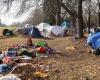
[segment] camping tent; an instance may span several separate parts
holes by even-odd
[[[52,26],[51,32],[56,36],[62,36],[63,35],[63,31],[61,27],[59,26]]]
[[[38,28],[42,35],[46,37],[50,35],[52,27],[47,23],[41,23],[36,26]]]
[[[39,31],[43,31],[43,29],[45,29],[51,26],[47,23],[41,23],[36,26],[39,30]]]
[[[40,24],[36,26],[39,30],[43,36],[47,37],[52,35],[52,34],[56,36],[64,34],[63,33],[63,31],[61,27],[57,26],[51,26],[47,23],[40,23]]]
[[[96,49],[100,48],[100,32],[95,33],[89,34],[89,35],[87,39],[87,43],[89,43],[87,44],[92,43],[92,48]]]
[[[27,25],[27,24],[22,28],[18,29],[19,32],[20,30],[21,34],[26,35],[30,37],[34,37],[38,38],[42,37],[42,36],[39,30],[37,29],[39,28],[37,28],[32,25]]]

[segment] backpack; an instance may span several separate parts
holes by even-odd
[[[100,49],[99,48],[95,50],[94,53],[96,55],[100,55]]]

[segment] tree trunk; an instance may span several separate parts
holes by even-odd
[[[55,24],[58,25],[60,24],[60,17],[61,9],[61,5],[58,4],[62,2],[62,0],[44,0],[43,10],[44,16],[44,22],[48,22],[53,25]]]
[[[60,21],[61,17],[60,15],[61,11],[61,5],[58,5],[63,1],[61,0],[57,0],[56,4],[57,6],[56,15],[56,19],[55,17],[56,21],[56,25],[60,25]]]
[[[76,17],[74,16],[70,16],[71,18],[71,34],[75,37],[77,33],[76,27],[75,23],[76,25]]]
[[[88,33],[90,33],[91,21],[91,11],[89,9],[88,18]]]
[[[82,13],[83,15],[82,6],[82,0],[78,0],[78,13],[77,26],[77,36],[78,38],[82,38],[84,36],[83,31],[83,17]]]
[[[100,26],[100,12],[98,15],[99,20],[97,21],[99,21],[98,24],[99,28]]]
[[[98,21],[99,19],[98,25],[100,28],[100,3],[99,1],[99,6],[98,17],[99,18]]]
[[[47,23],[49,23],[53,25],[55,22],[55,17],[50,13],[49,9],[52,9],[51,4],[49,4],[51,0],[44,0],[43,7],[43,21]]]

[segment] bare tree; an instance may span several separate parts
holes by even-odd
[[[60,3],[60,4],[63,8],[64,9],[73,17],[73,26],[75,23],[75,19],[77,19],[77,26],[76,24],[77,28],[77,35],[79,38],[83,37],[83,15],[82,6],[83,0],[79,0],[73,1],[75,0],[70,0],[70,2],[73,2],[71,3],[75,5],[73,6],[71,6],[69,7],[63,3]],[[70,5],[70,4],[69,3],[69,5]]]
[[[60,21],[61,5],[58,4],[62,2],[62,0],[44,0],[44,1],[43,4],[44,2],[43,7],[44,17],[44,21],[49,22],[49,23],[59,25]]]
[[[83,37],[83,14],[82,7],[82,3],[83,1],[82,0],[78,0],[78,20],[77,33],[79,34],[77,34],[79,38]]]

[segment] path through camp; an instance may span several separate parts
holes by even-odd
[[[63,37],[65,38],[61,38],[45,39],[34,39],[34,38],[32,39],[33,43],[36,43],[38,41],[43,41],[47,42],[48,45],[57,51],[59,52],[57,53],[56,53],[47,59],[45,59],[45,61],[49,61],[55,66],[55,70],[50,72],[49,74],[50,78],[50,80],[100,80],[100,56],[96,56],[90,53],[88,53],[88,48],[85,44],[85,40],[86,40],[85,38],[77,40],[75,40],[71,37]],[[18,37],[14,36],[16,37],[10,37],[8,38],[4,37],[0,37],[0,51],[6,50],[9,47],[15,44],[22,44],[26,43],[26,41],[27,39],[21,36],[16,36]]]

